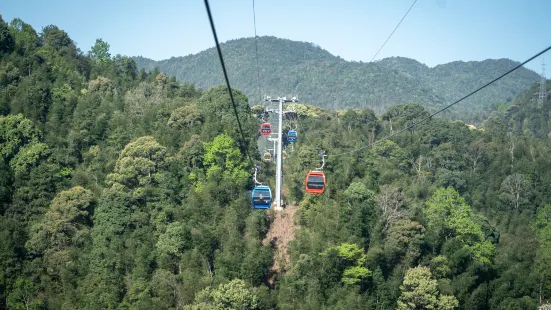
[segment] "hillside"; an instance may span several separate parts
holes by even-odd
[[[546,101],[540,106],[538,102],[539,85],[533,85],[532,87],[522,92],[510,102],[496,105],[489,118],[484,123],[485,127],[497,126],[501,126],[501,131],[510,134],[529,136],[544,140],[551,137],[551,122],[550,117],[551,106],[549,101]],[[547,89],[551,89],[551,81],[547,80]]]
[[[506,59],[463,62],[458,61],[431,68],[414,60],[401,57],[388,58],[372,63],[348,62],[313,44],[265,36],[258,39],[261,93],[271,95],[296,95],[304,102],[310,102],[322,107],[336,109],[372,107],[378,114],[394,104],[419,103],[428,108],[433,109],[456,100],[513,67],[519,63]],[[139,67],[150,70],[157,66],[161,72],[176,76],[179,81],[194,84],[204,89],[224,83],[215,49],[211,48],[197,54],[163,60],[157,62],[141,57],[133,57]],[[540,78],[534,71],[522,68],[494,85],[466,101],[461,107],[452,109],[447,115],[448,118],[459,118],[467,122],[480,123],[488,116],[490,107],[497,102],[509,101],[519,92],[529,87]],[[232,85],[240,89],[255,102],[259,101],[254,42],[253,38],[243,38],[222,43],[222,47]]]
[[[0,309],[160,309],[164,310],[233,309],[267,310],[286,309],[396,309],[474,310],[534,309],[551,299],[551,163],[548,119],[551,103],[549,95],[540,107],[533,101],[535,88],[524,91],[510,102],[492,106],[496,110],[480,129],[436,117],[389,140],[380,140],[394,130],[429,114],[420,104],[394,105],[378,116],[370,109],[337,111],[304,104],[293,104],[299,118],[286,119],[283,130],[298,128],[298,142],[287,148],[283,168],[284,211],[252,209],[253,165],[261,166],[257,179],[274,190],[275,163],[260,160],[267,139],[258,133],[262,108],[249,106],[249,99],[237,89],[232,89],[243,131],[239,134],[228,90],[223,84],[203,91],[192,85],[182,85],[163,73],[139,71],[131,57],[109,55],[109,45],[99,39],[87,55],[83,54],[64,30],[47,25],[40,34],[21,20],[6,23],[0,19]],[[324,193],[316,195],[305,192],[305,174],[320,164],[320,150],[328,155],[324,168],[327,184]],[[353,153],[375,140],[380,143]]]

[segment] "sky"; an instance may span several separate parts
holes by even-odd
[[[419,0],[375,60],[395,56],[412,58],[431,67],[436,65],[459,60],[465,61],[506,58],[521,62],[551,45],[551,0]],[[167,0],[161,1],[129,0],[4,0],[0,4],[0,13],[6,22],[18,17],[39,31],[46,25],[53,24],[66,31],[82,51],[88,51],[98,37],[110,44],[111,55],[143,56],[156,60],[193,54],[215,46],[203,0]],[[411,0],[255,0],[257,36],[269,35],[288,39],[315,43],[333,54],[350,61],[370,61],[414,1]],[[254,35],[253,12],[253,0],[209,0],[220,42]],[[540,74],[542,61],[541,57],[526,66]],[[551,51],[545,54],[546,61],[551,64]],[[545,75],[551,78],[551,65]]]

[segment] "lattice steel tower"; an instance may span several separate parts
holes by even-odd
[[[538,106],[541,108],[546,100],[547,95],[546,84],[545,67],[545,63],[543,57],[542,60],[542,70],[540,84],[540,88],[538,100]]]

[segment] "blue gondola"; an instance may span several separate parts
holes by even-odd
[[[294,130],[289,130],[287,136],[287,140],[289,143],[293,143],[297,142],[297,132]]]
[[[272,195],[271,190],[269,186],[261,185],[259,185],[254,187],[251,198],[252,198],[252,205],[254,209],[269,209],[271,205],[272,201]]]

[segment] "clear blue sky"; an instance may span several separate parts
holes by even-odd
[[[489,58],[509,58],[520,62],[551,44],[551,0],[419,0],[377,58],[400,56],[412,58],[431,66],[457,60],[481,60]],[[88,51],[98,37],[111,44],[111,53],[133,56],[140,55],[157,60],[197,53],[214,45],[203,0],[167,0],[163,1],[127,0],[4,0],[0,5],[0,13],[7,22],[17,17],[30,24],[38,31],[48,24],[54,24],[66,31],[83,51]],[[256,0],[257,34],[316,43],[333,54],[348,60],[369,62],[414,0],[331,0]],[[220,41],[238,38],[254,36],[252,6],[252,0],[211,0],[211,5]],[[541,57],[528,66],[539,73],[541,69]],[[551,51],[544,56],[551,63]],[[551,65],[545,74],[550,77]]]

